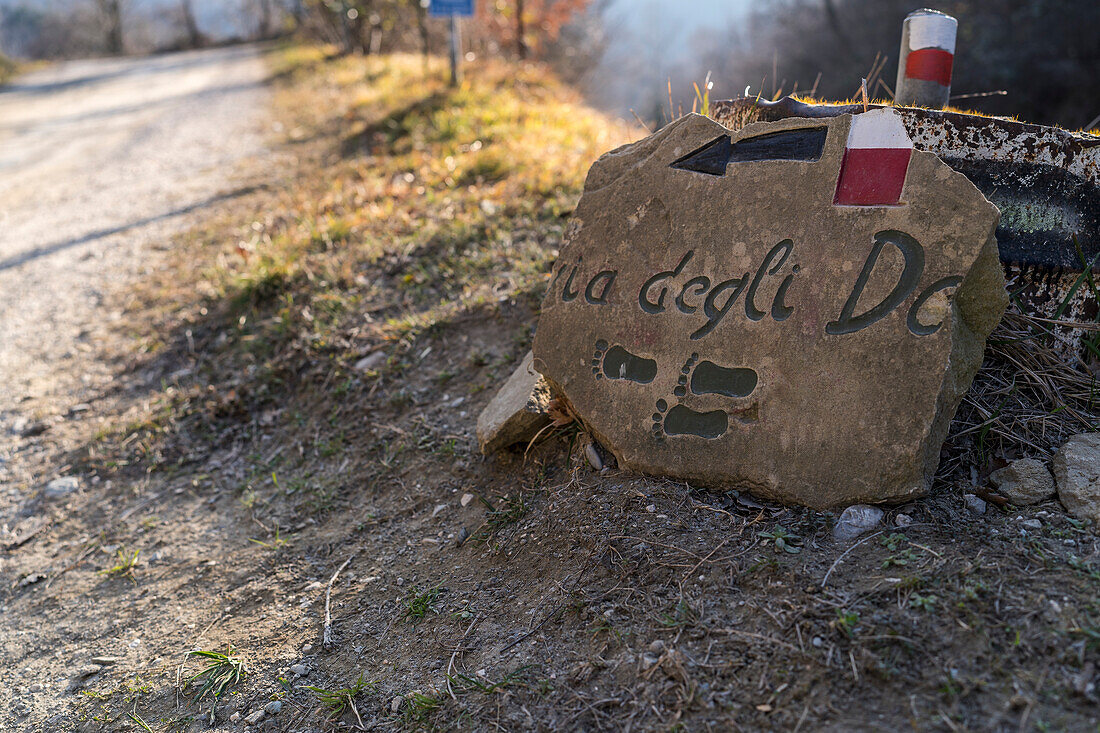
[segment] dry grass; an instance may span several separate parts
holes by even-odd
[[[939,477],[952,477],[970,481],[971,465],[982,477],[1011,459],[1026,456],[1049,460],[1065,440],[1076,433],[1093,431],[1100,427],[1100,388],[1093,371],[1085,361],[1070,362],[1055,345],[1054,329],[1066,328],[1066,323],[1023,312],[1015,302],[988,341],[985,360],[954,420],[939,471]],[[1098,329],[1098,325],[1074,323],[1075,328]]]

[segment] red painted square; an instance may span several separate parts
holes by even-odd
[[[953,54],[945,50],[936,48],[925,48],[911,51],[907,57],[905,74],[906,78],[936,82],[944,86],[950,86],[953,63]]]
[[[838,205],[869,206],[898,205],[912,152],[909,148],[851,148],[846,150],[843,158],[834,201]]]

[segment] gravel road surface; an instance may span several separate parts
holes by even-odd
[[[101,306],[105,290],[141,274],[148,249],[166,245],[170,236],[184,228],[205,208],[237,193],[232,176],[241,161],[264,151],[266,94],[264,65],[256,48],[236,47],[139,58],[74,61],[27,74],[0,91],[0,430],[19,419],[17,407],[28,400],[81,399],[82,394],[109,377],[105,366],[88,360],[98,326],[118,317]]]
[[[144,626],[133,629],[124,645],[114,624],[131,615],[99,587],[92,594],[47,586],[69,566],[70,544],[95,540],[82,536],[74,540],[68,524],[86,510],[79,502],[81,481],[65,463],[66,450],[87,439],[88,421],[99,418],[124,366],[106,360],[135,347],[107,303],[163,256],[154,257],[206,213],[243,192],[257,162],[268,163],[267,71],[258,48],[238,47],[139,58],[67,62],[26,75],[0,91],[0,730],[26,732],[73,730],[70,708],[81,700],[73,684],[94,654],[88,643],[139,658],[141,636],[157,632]]]

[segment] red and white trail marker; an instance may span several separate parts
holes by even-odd
[[[896,103],[904,105],[916,105],[942,108],[949,100],[958,23],[954,17],[933,10],[923,9],[912,13],[904,20],[896,92]]]
[[[834,204],[848,206],[887,206],[899,204],[913,147],[900,116],[891,108],[881,108],[853,116],[834,199]]]

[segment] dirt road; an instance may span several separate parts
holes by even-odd
[[[231,177],[239,161],[263,149],[264,67],[254,48],[240,47],[132,59],[77,61],[28,74],[0,92],[0,376],[0,419],[9,424],[20,417],[11,411],[26,398],[67,397],[80,404],[82,393],[107,376],[102,368],[83,357],[97,325],[113,317],[99,307],[104,289],[141,273],[147,248],[161,246],[204,208],[236,193]]]
[[[74,416],[94,421],[120,370],[102,358],[106,342],[119,354],[135,348],[121,333],[119,312],[111,312],[109,293],[119,293],[149,267],[154,255],[207,211],[248,190],[239,174],[246,162],[261,156],[268,135],[266,69],[258,48],[238,47],[142,58],[81,61],[61,64],[24,76],[0,92],[0,551],[0,570],[7,593],[0,601],[0,687],[0,728],[7,730],[61,730],[61,712],[73,698],[67,685],[79,658],[61,650],[88,633],[100,634],[110,618],[94,622],[79,598],[69,611],[44,615],[13,603],[11,578],[27,578],[27,567],[64,569],[56,548],[32,550],[26,538],[85,512],[75,505],[42,504],[42,485],[70,470],[64,464],[65,435],[78,429]]]

